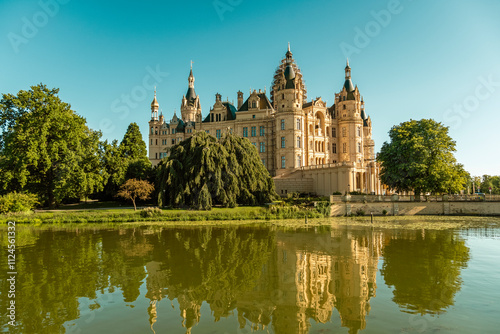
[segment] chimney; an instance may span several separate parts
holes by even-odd
[[[237,97],[238,104],[237,109],[239,110],[241,107],[243,103],[243,92],[239,91],[238,90],[237,95],[238,99]]]

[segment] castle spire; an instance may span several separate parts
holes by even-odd
[[[345,71],[345,78],[346,80],[350,80],[351,78],[351,69],[349,65],[349,61],[347,57]]]

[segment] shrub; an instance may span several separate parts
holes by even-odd
[[[382,212],[383,215],[387,215],[388,211],[387,213],[387,210],[384,209]]]
[[[365,215],[365,211],[361,209],[357,209],[359,210],[356,210],[356,215],[359,216],[363,216]]]
[[[13,192],[0,197],[0,213],[4,214],[12,212],[21,212],[30,211],[39,203],[36,195],[28,193],[21,193]]]
[[[331,214],[330,203],[326,201],[316,202],[316,210],[324,217],[329,217]]]
[[[159,216],[162,214],[162,210],[160,208],[156,207],[149,207],[140,211],[140,216],[144,218]]]
[[[334,192],[333,191],[332,195],[342,195],[342,193],[338,191]]]

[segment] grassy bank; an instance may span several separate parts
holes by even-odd
[[[99,225],[125,223],[129,225],[140,224],[169,226],[196,225],[233,225],[263,222],[273,226],[300,227],[309,226],[370,226],[382,228],[423,229],[427,228],[438,229],[488,227],[500,227],[500,217],[426,216],[377,216],[373,218],[373,224],[370,217],[336,217],[322,218],[321,213],[312,209],[296,209],[287,207],[278,209],[259,207],[244,206],[235,208],[215,208],[210,211],[182,210],[155,210],[150,217],[139,211],[127,208],[81,210],[81,209],[45,211],[34,213],[28,213],[5,215],[0,215],[0,224],[5,224],[9,221],[34,225],[42,225],[63,224],[68,227],[80,224],[95,224]],[[305,218],[307,214],[307,223]]]
[[[293,218],[302,219],[306,217],[311,218],[325,217],[322,213],[314,209],[300,209],[296,207],[275,207],[269,208],[257,206],[243,206],[234,208],[214,208],[209,211],[185,210],[172,209],[164,210],[157,209],[153,210],[135,210],[127,208],[97,209],[82,210],[78,209],[72,209],[41,211],[34,213],[22,213],[6,215],[0,215],[0,223],[6,224],[9,220],[18,223],[42,224],[78,223],[112,223],[135,222],[166,222],[201,221],[252,220],[289,219]]]

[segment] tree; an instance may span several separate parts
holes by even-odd
[[[419,121],[412,120],[393,127],[389,132],[390,142],[385,142],[377,159],[381,165],[380,177],[382,182],[396,191],[413,191],[418,199],[421,193],[429,192],[434,193],[452,193],[463,189],[466,182],[466,173],[462,165],[458,164],[453,154],[456,150],[455,143],[448,135],[448,128],[431,119],[423,119]]]
[[[136,205],[136,199],[145,200],[149,199],[151,194],[154,190],[154,186],[147,181],[134,179],[129,179],[121,186],[119,191],[117,195],[133,202],[135,212],[137,210]]]
[[[66,198],[80,198],[102,189],[104,180],[99,163],[98,150],[101,133],[87,128],[85,119],[74,112],[70,105],[60,100],[58,96],[59,89],[49,89],[44,84],[40,84],[27,91],[22,90],[18,92],[17,96],[10,94],[3,94],[0,103],[0,170],[2,174],[0,178],[0,186],[3,193],[28,191],[37,195],[41,201],[47,205],[52,206]]]
[[[147,156],[146,145],[142,138],[138,125],[132,122],[128,127],[126,132],[121,142],[114,140],[110,143],[106,141],[101,144],[102,165],[105,172],[105,184],[103,192],[99,195],[101,199],[111,199],[116,195],[121,185],[128,179],[141,179],[146,180],[153,179],[151,164]]]
[[[496,176],[484,175],[482,177],[482,181],[480,185],[480,187],[476,187],[477,190],[479,188],[481,192],[485,193],[489,193],[491,188],[491,194],[500,194],[500,176]]]
[[[218,204],[227,207],[234,207],[237,203],[244,204],[261,204],[272,201],[275,196],[274,183],[268,172],[261,162],[256,148],[246,139],[230,134],[225,135],[220,141],[204,132],[199,132],[188,139],[171,148],[170,154],[167,160],[160,162],[157,172],[158,205],[185,206],[196,208],[210,209],[212,204]]]

